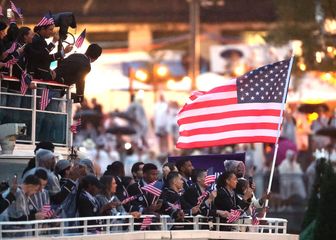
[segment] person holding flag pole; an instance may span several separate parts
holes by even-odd
[[[291,58],[261,67],[249,72],[238,78],[227,81],[222,86],[214,88],[207,92],[193,92],[188,101],[182,108],[179,113],[177,119],[180,136],[176,144],[177,148],[185,149],[216,146],[231,144],[260,142],[269,143],[274,143],[275,147],[267,193],[271,191],[272,182],[274,174],[276,156],[278,149],[278,142],[280,135],[280,131],[290,78],[290,74],[294,58],[293,55]],[[265,207],[268,207],[268,199],[265,203]]]

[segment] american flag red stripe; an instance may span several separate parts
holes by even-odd
[[[275,143],[278,135],[278,124],[282,121],[281,112],[283,107],[281,94],[287,94],[284,83],[287,79],[289,60],[271,64],[247,73],[239,78],[226,81],[223,86],[217,87],[207,92],[194,92],[187,102],[180,111],[177,118],[180,136],[176,146],[179,148],[194,148],[215,146],[248,142],[266,142]],[[248,95],[257,94],[258,98],[245,99],[241,94],[246,94]],[[244,85],[249,87],[244,89]]]
[[[17,42],[13,42],[10,48],[6,50],[6,54],[7,52],[9,54],[14,52],[16,48],[17,44]]]
[[[21,81],[20,91],[22,95],[25,95],[27,90],[28,90],[28,85],[25,80],[27,75],[26,71],[23,71],[22,73],[20,83]]]
[[[80,48],[82,45],[86,36],[86,29],[83,30],[83,31],[79,36],[76,41],[74,45],[75,45],[76,48]]]
[[[23,16],[12,1],[10,1],[10,4],[12,11],[16,13],[19,17],[21,20],[23,17]]]
[[[146,216],[143,220],[143,221],[141,225],[140,230],[145,230],[149,227],[152,222],[152,217],[148,216]]]
[[[5,63],[5,67],[8,68],[17,63],[18,61],[18,59],[14,58],[12,58]]]
[[[79,118],[75,123],[70,126],[70,130],[71,132],[76,134],[77,133],[79,132],[79,128],[81,125],[81,118]]]
[[[1,5],[0,7],[0,16],[4,16],[3,13],[3,9]]]
[[[143,190],[152,194],[157,197],[159,197],[160,196],[162,191],[151,184],[149,184],[147,185],[143,187],[142,186],[142,190]]]
[[[258,217],[257,219],[257,215],[256,206],[255,208],[253,205],[251,214],[252,220],[252,225],[259,225],[259,222],[260,224]]]
[[[46,218],[49,218],[53,216],[54,215],[54,211],[52,210],[50,205],[48,204],[47,204],[42,207],[42,212]]]
[[[209,175],[205,177],[205,184],[208,185],[209,185],[215,182],[216,180],[216,176],[214,175]]]
[[[49,96],[49,90],[48,88],[44,88],[42,92],[40,105],[40,109],[44,111],[48,105],[50,101]]]
[[[227,219],[227,223],[237,222],[235,221],[239,220],[241,213],[241,211],[237,210],[232,210],[231,208],[230,215]]]
[[[209,192],[205,191],[204,191],[201,196],[198,197],[197,205],[200,205],[207,196],[208,196]]]
[[[129,197],[125,199],[121,202],[122,205],[126,204],[136,199],[136,196],[133,196]]]

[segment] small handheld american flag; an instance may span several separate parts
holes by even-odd
[[[83,30],[83,31],[79,36],[76,41],[74,45],[75,45],[76,48],[80,48],[82,45],[86,36],[86,29]]]
[[[23,19],[23,15],[18,9],[12,1],[10,1],[10,7],[12,10],[14,12],[18,15],[20,19]]]
[[[54,215],[54,211],[52,210],[50,205],[48,204],[44,205],[42,208],[42,212],[46,218],[50,218]]]
[[[209,175],[205,177],[205,183],[206,185],[210,185],[216,181],[216,176],[214,175]]]
[[[152,217],[148,216],[146,216],[143,220],[143,221],[141,225],[140,230],[142,230],[142,231],[147,229],[150,225],[152,222]]]
[[[160,196],[162,191],[151,184],[149,184],[141,188],[143,190],[154,195],[154,196],[158,197]]]
[[[122,205],[126,204],[136,199],[136,196],[133,196],[129,197],[125,199],[121,202]]]
[[[56,91],[50,90],[48,88],[44,88],[42,92],[40,106],[40,110],[43,110],[44,111],[50,102],[53,97],[54,96],[55,96]]]
[[[70,126],[70,131],[75,134],[78,133],[81,125],[81,119],[80,117],[77,121]]]
[[[22,95],[25,95],[28,88],[32,80],[31,77],[31,75],[27,74],[26,70],[25,69],[22,73],[20,82],[21,82],[20,90]]]
[[[14,58],[12,58],[5,63],[5,67],[8,68],[13,65],[17,63],[18,61],[18,59]]]
[[[207,196],[208,196],[209,192],[208,191],[204,191],[201,196],[199,196],[197,201],[197,205],[200,205]]]
[[[242,211],[236,210],[232,210],[231,208],[230,215],[227,219],[227,223],[231,223],[236,221],[240,218],[241,212]]]
[[[13,42],[10,48],[5,51],[6,53],[10,54],[14,52],[16,48],[17,44],[17,42]]]
[[[258,218],[257,217],[257,212],[255,207],[253,205],[252,210],[251,216],[252,218],[252,225],[259,225],[259,223],[260,223]]]

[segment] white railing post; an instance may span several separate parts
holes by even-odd
[[[287,222],[286,220],[283,224],[283,228],[284,226],[283,230],[283,234],[287,234]]]
[[[216,231],[220,231],[220,224],[219,226],[220,222],[220,218],[218,217],[216,217]]]
[[[35,223],[35,237],[38,237],[39,235],[39,224],[37,223]],[[25,224],[25,226],[26,226],[26,225]]]
[[[167,218],[164,214],[162,217],[161,215],[161,219],[162,229],[160,230],[164,231],[167,231],[168,230],[167,223]]]
[[[198,215],[193,217],[194,225],[193,223],[194,227],[193,229],[195,230],[199,230],[199,216]]]
[[[64,230],[65,224],[63,220],[60,225],[60,236],[64,236]]]
[[[84,227],[83,231],[84,235],[87,235],[88,231],[87,226],[87,220],[84,220]]]
[[[129,224],[130,222],[129,227],[129,231],[132,232],[134,231],[134,218],[132,217],[130,218],[129,219]]]
[[[32,92],[32,130],[31,128],[32,145],[35,146],[36,138],[36,121],[37,115],[36,117],[37,100],[37,89],[33,89]]]

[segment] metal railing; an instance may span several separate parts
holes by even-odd
[[[26,143],[34,145],[41,140],[53,142],[56,146],[70,146],[72,143],[72,135],[69,129],[72,119],[72,104],[69,86],[51,81],[45,81],[33,80],[32,82],[37,85],[37,89],[28,90],[24,97],[20,92],[7,87],[8,82],[19,82],[19,80],[12,77],[6,76],[0,79],[0,124],[13,122],[26,123],[28,130],[28,136],[24,138],[18,138],[17,143]],[[51,99],[49,106],[53,102],[58,104],[58,109],[49,110],[48,107],[45,111],[41,110],[39,104],[41,97],[41,90],[46,87],[56,87],[58,92],[65,91],[65,96],[61,98],[57,97]],[[41,137],[41,132],[48,131],[49,128],[54,135],[54,136],[45,136]],[[54,137],[57,133],[60,137]],[[50,125],[46,128],[44,126],[48,124]],[[15,104],[12,100],[14,96]]]
[[[152,215],[144,215],[139,219],[135,219],[130,215],[122,215],[118,216],[108,216],[92,217],[76,218],[54,219],[15,222],[0,222],[0,238],[36,237],[45,236],[51,237],[70,236],[85,236],[95,234],[103,234],[120,233],[141,231],[140,228],[143,218],[150,217],[154,220],[148,225],[147,230],[164,231],[184,229],[182,230],[204,230],[221,231],[223,226],[230,231],[241,232],[251,232],[263,234],[271,233],[280,234],[287,234],[287,220],[276,218],[265,218],[259,219],[261,224],[253,226],[249,217],[239,219],[236,223],[221,223],[219,217],[214,221],[209,221],[209,218],[202,216],[194,216],[186,217],[184,222],[175,222],[167,215],[156,216]]]

